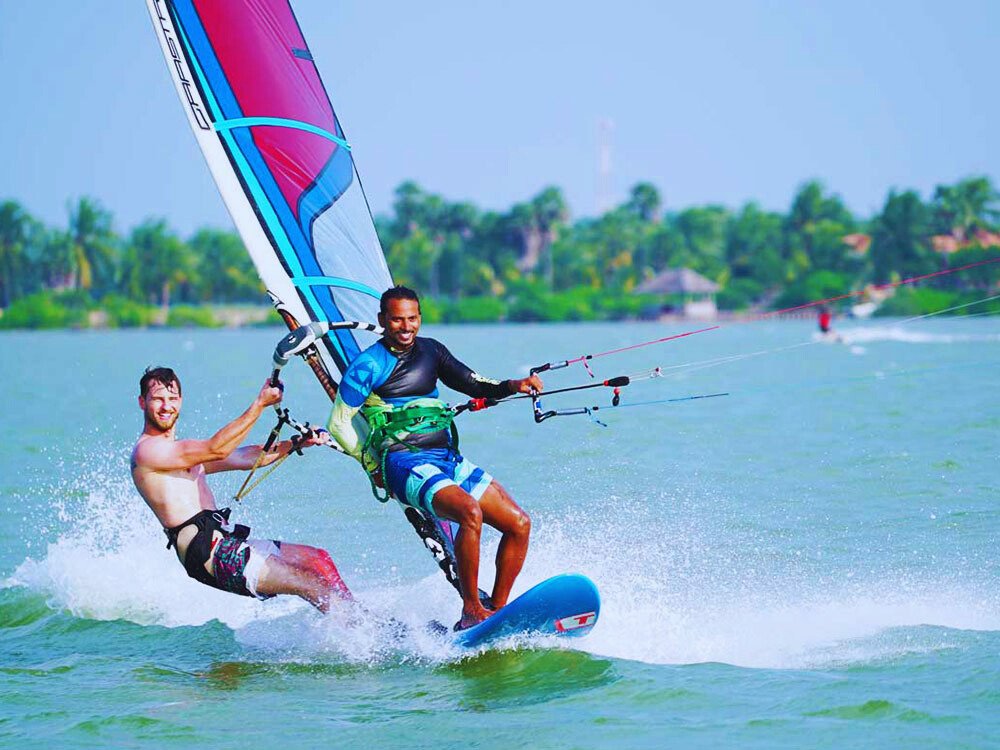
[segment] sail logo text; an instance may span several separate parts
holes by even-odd
[[[165,43],[170,53],[186,101],[194,119],[200,129],[205,130],[211,130],[211,124],[208,117],[204,111],[193,84],[189,77],[187,67],[178,49],[175,32],[165,7],[165,0],[155,0],[156,13]]]

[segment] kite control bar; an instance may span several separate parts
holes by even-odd
[[[629,376],[623,375],[599,382],[548,391],[544,395],[551,395],[568,392],[583,390],[598,387],[610,387],[614,389],[614,399],[618,400],[620,388],[628,385],[632,382]],[[541,401],[541,393],[533,392],[525,396],[532,398],[532,406],[535,423],[540,423],[554,416],[566,416],[590,413],[585,409],[575,409],[543,411]],[[532,368],[531,374],[535,374],[536,369]]]
[[[612,406],[618,406],[620,402],[620,389],[636,381],[651,378],[662,377],[662,371],[659,366],[649,371],[633,375],[622,375],[602,381],[579,386],[568,387],[544,392],[545,396],[600,387],[609,387],[613,389]],[[554,416],[565,416],[585,414],[591,414],[591,410],[586,408],[543,411],[541,400],[542,393],[533,392],[532,394],[513,398],[531,398],[535,423],[540,423]],[[531,374],[557,368],[552,367],[551,363],[530,369]]]
[[[453,408],[456,415],[466,411],[478,411],[506,402],[531,398],[536,423],[540,423],[554,416],[585,414],[589,414],[591,410],[582,408],[576,409],[543,411],[541,404],[541,395],[547,396],[596,388],[607,387],[614,389],[612,405],[617,406],[620,401],[620,389],[636,381],[661,376],[661,369],[657,367],[650,371],[634,375],[621,375],[607,380],[551,390],[540,393],[534,393],[510,396],[502,399],[488,398],[475,398]],[[533,369],[532,374],[540,370]]]

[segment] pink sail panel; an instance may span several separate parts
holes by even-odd
[[[245,117],[279,118],[297,121],[318,127],[338,137],[342,134],[302,34],[286,0],[245,0],[243,13],[232,13],[228,2],[216,0],[195,0],[195,7],[214,48],[215,53]],[[300,198],[340,146],[321,136],[292,128],[258,125],[251,129],[254,140],[271,171],[288,205],[297,215]]]

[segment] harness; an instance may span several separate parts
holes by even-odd
[[[188,546],[183,563],[184,567],[188,575],[201,583],[216,588],[220,588],[213,575],[204,568],[211,555],[214,531],[218,531],[226,538],[235,538],[242,541],[249,536],[250,528],[239,524],[229,527],[230,507],[216,510],[203,510],[177,526],[163,529],[168,539],[166,548],[176,547],[179,532],[189,526],[195,526],[198,530]]]
[[[371,460],[364,463],[371,484],[373,495],[381,502],[387,502],[391,496],[387,487],[381,493],[373,475],[375,470],[380,471],[383,484],[387,484],[386,464],[388,454],[394,446],[402,446],[414,453],[422,449],[406,441],[410,435],[430,433],[450,429],[452,448],[457,452],[459,447],[459,435],[454,420],[457,412],[443,401],[431,398],[419,398],[397,408],[388,404],[379,404],[363,408],[361,412],[369,425],[369,433],[362,448],[362,454]]]

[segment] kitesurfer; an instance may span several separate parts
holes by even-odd
[[[493,477],[461,455],[451,420],[455,414],[438,397],[437,381],[474,398],[499,398],[543,389],[539,376],[502,381],[484,378],[456,359],[443,344],[433,339],[417,336],[422,321],[419,299],[415,291],[398,285],[381,295],[378,323],[384,328],[383,337],[353,360],[343,376],[327,427],[347,453],[362,462],[375,484],[384,487],[392,497],[431,516],[453,521],[460,526],[455,539],[455,553],[464,611],[456,629],[463,629],[483,620],[491,614],[478,595],[481,526],[484,522],[503,533],[496,558],[496,576],[489,604],[493,609],[505,606],[528,549],[531,519]],[[368,439],[361,438],[351,420],[360,412],[367,422]]]
[[[831,329],[832,313],[826,305],[819,306],[818,315],[818,325],[821,334],[826,335],[831,333]]]
[[[266,599],[278,594],[295,594],[325,613],[333,599],[353,600],[329,554],[320,548],[251,537],[249,527],[229,524],[229,508],[218,509],[205,477],[209,474],[270,464],[295,449],[323,443],[322,431],[314,431],[300,441],[278,441],[264,456],[260,445],[238,447],[266,408],[281,401],[283,391],[267,382],[246,411],[206,440],[176,439],[175,430],[182,404],[181,383],[171,368],[148,368],[140,379],[138,403],[144,414],[145,426],[131,454],[131,474],[136,487],[163,527],[168,539],[167,548],[174,547],[189,576],[206,585],[245,596]]]
[[[833,315],[829,307],[825,305],[821,305],[818,310],[817,320],[819,332],[814,335],[815,340],[830,343],[844,343],[844,337],[832,328],[831,324]]]

